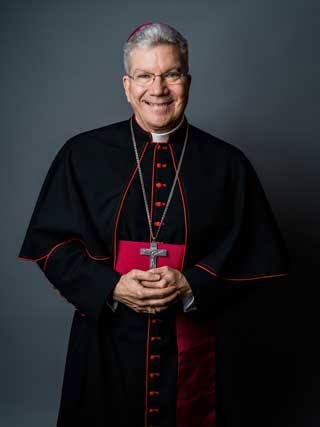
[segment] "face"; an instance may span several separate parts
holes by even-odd
[[[156,77],[154,81],[150,86],[144,87],[137,85],[135,81],[126,75],[123,78],[123,83],[128,102],[130,103],[137,121],[141,127],[150,132],[160,133],[168,131],[174,128],[181,120],[188,101],[188,96],[191,80],[190,76],[185,76],[180,84],[169,85],[160,77]],[[135,48],[131,53],[130,69],[129,74],[132,75],[137,70],[141,70],[153,73],[158,75],[173,70],[180,71],[184,71],[183,64],[178,47],[168,44],[160,44],[150,48]]]

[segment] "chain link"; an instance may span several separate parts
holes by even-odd
[[[163,212],[157,232],[155,235],[153,233],[151,220],[149,207],[147,199],[143,177],[140,162],[139,156],[136,143],[133,127],[133,120],[131,116],[130,125],[132,138],[134,149],[140,180],[143,197],[147,216],[148,220],[148,224],[151,236],[152,237],[152,241],[156,241],[161,227],[166,214],[173,195],[174,191],[178,178],[185,150],[188,138],[189,127],[188,123],[187,126],[186,133],[182,150],[172,186],[168,198],[165,208]]]

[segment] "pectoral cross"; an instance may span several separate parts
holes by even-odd
[[[150,244],[150,248],[141,248],[140,251],[140,255],[146,255],[150,256],[150,269],[158,267],[157,266],[157,257],[162,256],[167,256],[167,250],[163,249],[158,249],[157,244],[157,242],[153,241]]]

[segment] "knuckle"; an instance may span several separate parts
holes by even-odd
[[[138,299],[142,299],[144,297],[144,293],[142,289],[138,289],[137,292],[137,297]]]
[[[139,304],[140,308],[143,309],[148,305],[150,305],[145,301],[141,300]]]

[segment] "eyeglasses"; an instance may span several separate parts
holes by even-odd
[[[148,72],[141,70],[136,70],[133,75],[128,75],[137,85],[145,87],[145,86],[149,86],[156,80],[154,79],[158,76],[162,78],[166,84],[170,85],[179,84],[183,83],[185,78],[189,74],[183,72],[175,71],[168,71],[164,73],[160,74],[156,74]]]

